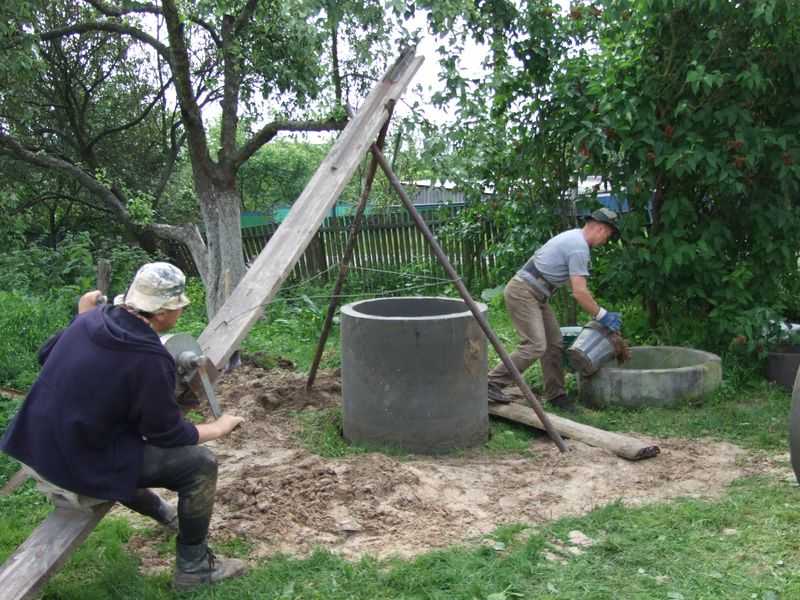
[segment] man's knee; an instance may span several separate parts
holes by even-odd
[[[522,342],[517,350],[517,354],[524,359],[533,360],[539,359],[540,357],[544,355],[548,348],[546,341],[542,340],[530,340],[530,339]]]
[[[215,454],[210,450],[203,446],[196,446],[193,459],[193,464],[195,467],[197,473],[202,475],[207,478],[216,478],[218,471],[218,463]]]

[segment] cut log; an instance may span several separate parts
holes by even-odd
[[[374,88],[354,117],[340,135],[334,145],[265,247],[199,337],[197,341],[216,369],[223,369],[228,359],[263,313],[264,307],[275,295],[311,241],[333,205],[350,179],[390,114],[391,106],[400,96],[424,60],[416,55],[411,48],[403,54]]]
[[[628,436],[607,431],[572,421],[568,419],[547,413],[553,426],[562,436],[583,442],[588,445],[609,450],[617,455],[629,460],[637,460],[654,457],[660,453],[660,449],[657,445]],[[545,429],[533,409],[513,402],[509,404],[489,403],[489,414],[544,430]]]
[[[34,530],[28,538],[6,561],[0,569],[0,600],[18,600],[30,598],[39,592],[50,576],[60,569],[71,553],[89,534],[112,506],[113,502],[105,502],[86,510],[58,507]]]

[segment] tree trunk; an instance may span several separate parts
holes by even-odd
[[[210,319],[223,304],[228,294],[233,290],[244,275],[246,269],[243,256],[240,216],[240,197],[237,191],[231,188],[223,189],[210,186],[198,193],[203,220],[206,232],[207,248],[207,269],[205,274],[201,273],[206,292],[207,315]]]

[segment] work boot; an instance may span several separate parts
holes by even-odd
[[[565,412],[573,413],[577,411],[577,404],[575,400],[567,394],[562,394],[550,400],[549,403],[553,406]]]
[[[490,381],[488,384],[488,390],[487,388],[488,396],[489,400],[494,402],[506,404],[512,402],[504,393],[501,386],[499,384]]]
[[[246,570],[246,563],[242,560],[215,556],[205,543],[190,545],[177,543],[176,562],[176,568],[174,576],[174,587],[181,592],[202,585],[212,584],[227,578],[237,577],[244,574]]]

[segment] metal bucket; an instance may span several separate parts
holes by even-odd
[[[615,349],[608,337],[612,332],[598,322],[593,320],[585,326],[567,352],[572,369],[584,376],[591,376],[615,356]]]

